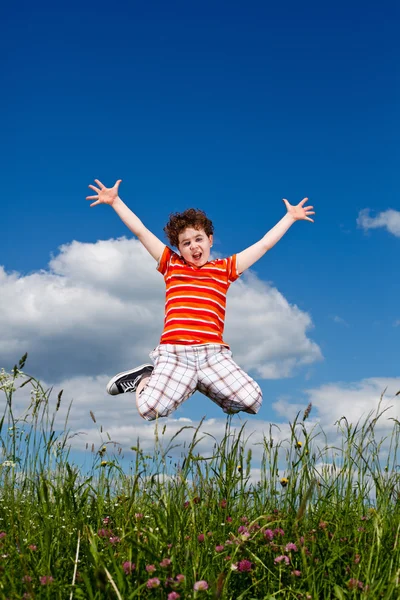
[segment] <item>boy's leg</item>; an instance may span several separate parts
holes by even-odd
[[[231,351],[227,348],[223,346],[204,346],[204,356],[198,374],[199,379],[197,389],[216,403],[228,414],[236,413],[241,411],[252,414],[256,414],[261,407],[262,399],[262,392],[258,384],[244,371],[233,361]]]
[[[186,346],[176,346],[167,344],[158,346],[150,355],[154,362],[154,369],[149,377],[144,376],[140,382],[136,394],[136,402],[139,414],[146,420],[153,420],[161,417],[165,417],[175,410],[196,391],[197,381],[197,374],[190,347]]]

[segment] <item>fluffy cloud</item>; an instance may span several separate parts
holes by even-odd
[[[313,416],[314,422],[318,422],[326,433],[336,432],[336,423],[344,416],[350,424],[363,423],[369,415],[376,415],[385,410],[383,417],[379,419],[378,429],[387,431],[393,427],[393,418],[398,418],[400,413],[400,378],[389,378],[377,377],[362,380],[358,382],[344,383],[330,383],[322,385],[318,388],[305,390],[306,401],[302,404],[292,403],[286,398],[280,400],[273,404],[274,410],[280,415],[293,420],[298,412],[302,411],[306,402],[311,402],[313,406]]]
[[[61,247],[57,255],[50,261],[48,269],[25,275],[14,273],[8,274],[0,267],[0,365],[10,368],[25,351],[29,353],[29,370],[38,377],[57,383],[66,378],[85,376],[97,377],[110,375],[147,360],[148,354],[158,343],[163,321],[164,285],[162,276],[157,272],[155,263],[137,240],[123,238],[93,243],[73,242]],[[259,280],[255,275],[248,273],[231,287],[229,292],[225,339],[230,343],[237,362],[260,377],[267,378],[286,377],[292,375],[297,368],[321,359],[320,348],[306,335],[313,324],[309,315],[287,302],[277,289]]]
[[[365,230],[380,228],[386,228],[388,232],[400,238],[400,211],[398,211],[391,209],[378,213],[375,217],[370,217],[370,209],[362,209],[359,213],[357,220],[357,225],[361,228]]]

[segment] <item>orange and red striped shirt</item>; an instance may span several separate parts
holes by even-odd
[[[236,254],[228,258],[213,260],[200,267],[188,264],[183,258],[166,246],[158,264],[157,269],[163,274],[166,285],[166,294],[164,328],[160,342],[162,344],[182,344],[187,345],[215,343],[230,347],[223,340],[227,291],[231,283],[239,277]]]

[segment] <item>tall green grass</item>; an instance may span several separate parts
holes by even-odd
[[[393,419],[386,439],[377,438],[378,424],[387,417],[377,401],[377,411],[355,425],[343,418],[336,424],[338,444],[329,444],[322,431],[306,422],[311,406],[291,424],[288,440],[273,441],[273,427],[264,435],[259,481],[254,481],[252,449],[243,427],[235,430],[229,417],[221,441],[198,428],[184,427],[169,440],[162,422],[155,425],[154,450],[147,454],[138,442],[130,451],[133,457],[128,468],[122,452],[108,437],[100,447],[88,449],[92,457],[90,469],[82,470],[72,461],[70,448],[72,432],[68,429],[69,406],[63,431],[54,429],[63,394],[54,397],[36,379],[23,373],[25,356],[11,373],[0,371],[0,388],[4,401],[4,412],[0,421],[0,598],[33,598],[120,599],[147,598],[175,600],[179,598],[263,599],[400,598],[400,479],[398,468],[399,421]],[[23,415],[14,415],[14,396],[22,386],[30,386],[30,403]],[[205,438],[210,449],[206,454],[199,454]],[[192,429],[189,444],[182,439]]]

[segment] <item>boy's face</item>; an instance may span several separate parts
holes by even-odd
[[[209,260],[210,250],[212,246],[213,236],[207,236],[203,229],[186,228],[184,231],[179,234],[179,238],[178,248],[185,261],[198,267],[203,266]]]

